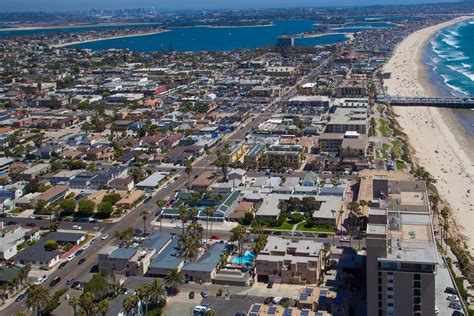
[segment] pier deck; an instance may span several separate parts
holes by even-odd
[[[463,108],[470,109],[474,108],[474,98],[468,97],[458,98],[460,97],[396,97],[388,96],[387,98],[379,97],[377,99],[378,102],[384,102],[388,101],[389,104],[393,106],[429,106],[433,107],[454,108]]]

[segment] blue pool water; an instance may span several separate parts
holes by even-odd
[[[248,250],[247,250],[244,255],[245,256],[238,257],[240,256],[237,256],[232,259],[232,263],[237,264],[244,264],[246,265],[251,263],[255,258],[255,256],[252,251]]]

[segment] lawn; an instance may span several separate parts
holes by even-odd
[[[383,112],[385,108],[386,107],[382,104],[378,104],[377,107],[377,111],[381,113],[383,113]]]
[[[313,232],[320,233],[324,233],[333,234],[334,232],[334,228],[330,226],[325,226],[317,225],[310,228],[305,227],[306,223],[305,222],[301,222],[303,223],[298,224],[296,230],[298,231]]]
[[[265,226],[264,227],[265,230],[281,230],[290,231],[292,229],[293,225],[290,223],[285,221],[285,222],[282,223],[282,225],[273,227]]]
[[[406,169],[406,165],[404,161],[398,160],[396,162],[396,168],[397,170],[401,170]]]
[[[379,125],[379,130],[380,132],[383,137],[390,137],[392,133],[391,129],[389,127],[389,121],[385,119],[381,119]]]

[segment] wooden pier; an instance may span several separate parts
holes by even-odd
[[[388,101],[389,104],[393,106],[425,106],[445,108],[457,108],[474,109],[474,98],[468,97],[459,98],[457,97],[393,97],[389,96],[385,98],[377,98],[377,101],[384,103]]]

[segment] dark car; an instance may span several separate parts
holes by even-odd
[[[464,316],[464,313],[461,312],[456,310],[457,311],[453,311],[452,316]]]
[[[149,202],[152,198],[152,196],[149,196],[145,198],[143,202],[145,204]]]
[[[192,290],[189,294],[189,299],[194,299],[195,295],[195,294]]]
[[[65,261],[61,263],[58,267],[58,269],[62,269],[63,268],[67,265],[67,261]]]
[[[327,238],[328,236],[328,234],[322,233],[324,234],[319,234],[319,236],[317,237],[323,238]]]
[[[78,265],[82,265],[86,260],[87,259],[83,258],[78,261]]]
[[[29,227],[36,227],[36,223],[30,222],[31,223],[27,223],[26,226]]]
[[[23,300],[27,295],[27,293],[23,293],[21,294],[16,298],[15,302],[19,302]]]
[[[264,304],[271,304],[273,301],[274,297],[267,297],[266,299],[265,297]]]
[[[81,289],[81,283],[79,281],[75,281],[71,286],[71,288],[77,289]]]
[[[273,282],[269,282],[267,286],[267,288],[272,288],[273,286]]]
[[[6,224],[9,225],[17,225],[17,222],[15,221],[10,221]]]
[[[306,233],[306,237],[310,237],[313,238],[317,236],[313,233]]]
[[[446,287],[445,289],[445,293],[452,294],[457,294],[456,290],[454,288],[450,287]]]
[[[76,253],[76,256],[79,256],[83,251],[83,249],[79,249]]]
[[[49,286],[52,287],[53,287],[58,284],[61,280],[61,277],[58,276],[54,278],[51,282]]]

